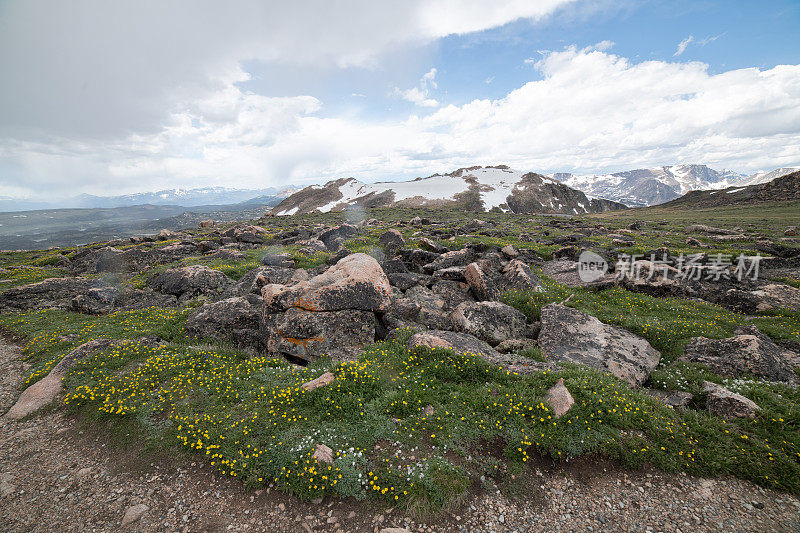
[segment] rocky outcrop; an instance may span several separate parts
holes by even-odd
[[[258,348],[263,347],[262,338],[259,331],[261,319],[261,300],[253,294],[246,297],[235,297],[205,304],[187,318],[186,330],[189,335],[194,337],[219,339],[233,342],[239,348],[251,347]]]
[[[391,305],[390,301],[391,287],[388,279],[377,261],[367,254],[359,253],[347,256],[324,273],[307,281],[302,281],[292,285],[283,285],[269,284],[262,288],[265,306],[276,311],[285,310],[294,307],[312,312],[349,310],[353,309],[376,312],[388,311]]]
[[[713,414],[725,418],[754,418],[758,415],[760,408],[755,402],[737,393],[735,393],[720,385],[711,382],[705,381],[703,387],[706,394],[706,406],[708,411]]]
[[[800,289],[781,283],[770,283],[750,291],[735,289],[728,290],[721,299],[719,304],[742,313],[751,314],[783,310],[794,311],[800,311]]]
[[[800,367],[800,355],[780,347],[753,326],[745,326],[737,329],[733,337],[722,339],[710,339],[702,337],[694,337],[685,345],[683,358],[689,361],[700,363],[710,367],[715,373],[729,377],[735,377],[747,373],[773,381],[798,382],[798,377],[794,369]]]
[[[451,319],[456,329],[474,336],[492,345],[496,345],[506,340],[525,336],[526,330],[526,318],[523,313],[503,303],[493,301],[491,302],[465,302],[458,305],[451,315]]]
[[[310,279],[298,281],[288,284],[265,284],[261,289],[264,305],[262,329],[268,350],[310,360],[325,355],[348,358],[354,357],[366,343],[374,342],[378,321],[375,314],[389,311],[391,287],[388,279],[376,260],[367,254],[359,253],[347,256],[323,273]]]
[[[0,310],[15,312],[37,309],[70,308],[72,300],[77,294],[87,292],[95,281],[84,278],[63,277],[61,278],[51,278],[40,282],[11,288],[0,294]]]
[[[170,269],[156,275],[147,280],[148,287],[165,294],[171,294],[184,301],[199,295],[213,296],[220,294],[234,282],[221,272],[202,265],[192,265],[185,267]]]
[[[646,340],[618,327],[605,324],[591,316],[571,308],[556,304],[551,304],[544,307],[541,312],[541,330],[538,341],[543,354],[548,361],[565,361],[609,372],[615,376],[626,381],[633,386],[640,386],[659,363],[660,355]]]

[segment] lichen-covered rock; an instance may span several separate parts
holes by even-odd
[[[100,315],[109,313],[114,309],[115,303],[120,291],[115,287],[104,287],[100,288],[90,288],[85,293],[75,296],[71,302],[71,310],[80,313],[94,315]]]
[[[392,228],[383,233],[379,238],[379,243],[388,250],[396,250],[405,246],[406,242],[403,236],[397,229]]]
[[[474,262],[467,265],[464,274],[471,291],[477,300],[484,301],[495,300],[498,295],[497,289],[490,277],[485,274],[478,263]]]
[[[407,346],[411,348],[422,346],[429,348],[443,348],[452,350],[459,354],[470,354],[486,358],[490,360],[495,360],[503,357],[486,343],[469,334],[449,331],[435,330],[430,330],[414,334],[407,340]]]
[[[800,289],[781,283],[771,283],[751,291],[736,289],[729,289],[719,303],[728,308],[744,313],[751,314],[782,310],[795,311],[800,311]]]
[[[702,337],[691,338],[685,346],[683,358],[689,361],[700,363],[708,366],[715,372],[723,376],[734,377],[747,373],[774,381],[797,382],[798,378],[794,369],[800,366],[800,355],[778,346],[768,337],[752,326],[744,326],[737,329],[733,337],[722,339],[710,339]]]
[[[703,385],[706,395],[706,404],[707,410],[711,413],[724,418],[754,418],[758,415],[760,408],[755,402],[737,393],[735,393],[720,385],[711,382],[705,381]]]
[[[322,356],[328,356],[347,359],[356,357],[361,351],[364,345],[374,342],[377,322],[374,312],[355,309],[348,309],[336,311],[313,311],[292,307],[283,312],[266,314],[264,318],[264,327],[267,334],[267,349],[271,352],[283,353],[309,361]]]
[[[423,266],[423,270],[427,273],[431,274],[438,270],[456,266],[465,266],[473,261],[474,255],[472,250],[468,248],[444,253],[437,257],[431,262]]]
[[[72,299],[78,294],[84,293],[90,289],[94,281],[87,278],[63,277],[61,278],[52,278],[39,282],[12,288],[0,293],[0,309],[11,311],[23,311],[37,309],[60,308],[70,308]]]
[[[451,320],[458,330],[474,336],[492,345],[496,345],[508,339],[524,336],[526,329],[526,318],[523,313],[501,302],[492,301],[490,302],[465,302],[457,306],[451,315]]]
[[[566,361],[609,372],[635,386],[641,385],[658,364],[660,355],[646,340],[621,328],[605,324],[594,317],[568,307],[557,304],[551,304],[544,307],[541,312],[541,330],[538,340],[542,353],[548,361]]]
[[[391,304],[390,299],[391,287],[388,279],[377,261],[367,254],[359,253],[347,256],[325,272],[306,281],[301,281],[290,286],[273,284],[265,285],[262,290],[265,306],[274,311],[285,310],[291,308],[299,308],[309,311],[335,311],[353,309],[377,312],[389,311]]]
[[[358,232],[357,227],[350,224],[343,224],[336,227],[328,229],[320,234],[318,238],[325,246],[329,250],[334,252],[340,249],[345,240],[354,235]]]
[[[231,341],[239,347],[260,347],[262,343],[259,331],[261,319],[261,309],[260,300],[257,296],[251,295],[247,297],[235,297],[213,302],[206,303],[188,317],[186,324],[186,332],[193,337],[212,338]]]
[[[184,300],[198,295],[212,295],[222,293],[228,286],[233,285],[233,281],[220,271],[211,269],[203,265],[193,265],[179,268],[169,269],[148,279],[147,285],[155,290],[167,294],[172,294]]]
[[[530,290],[536,290],[539,286],[539,280],[527,264],[520,260],[516,259],[510,261],[503,270],[503,275],[507,281],[506,285],[510,288],[516,289],[521,291]]]

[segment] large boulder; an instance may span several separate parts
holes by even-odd
[[[465,272],[465,277],[472,293],[476,299],[480,301],[493,300],[497,298],[498,292],[493,281],[489,276],[485,274],[479,263],[474,262],[467,265]]]
[[[337,251],[342,245],[346,239],[356,234],[358,231],[357,227],[349,224],[342,224],[342,225],[329,229],[321,233],[318,238],[325,246],[329,251]]]
[[[750,291],[735,289],[728,290],[721,299],[719,303],[728,308],[741,312],[749,314],[783,310],[800,311],[800,289],[781,283],[771,283]]]
[[[451,320],[458,330],[472,335],[492,345],[496,345],[508,339],[523,337],[526,331],[526,316],[516,309],[500,302],[492,301],[490,302],[464,302],[457,306],[451,315]]]
[[[468,248],[447,252],[442,254],[429,263],[424,265],[423,269],[426,273],[431,274],[438,270],[456,266],[465,266],[473,261],[474,255],[472,250]]]
[[[13,312],[37,309],[58,308],[70,308],[72,300],[77,294],[87,292],[95,281],[85,278],[63,277],[61,278],[52,278],[39,282],[12,288],[0,293],[0,309]]]
[[[609,372],[635,386],[641,385],[656,367],[660,359],[660,354],[644,339],[616,326],[608,325],[589,315],[560,304],[551,304],[544,307],[541,312],[541,330],[538,341],[545,359],[552,361],[566,361]]]
[[[169,269],[148,279],[147,285],[153,289],[166,294],[171,294],[183,300],[189,299],[198,295],[213,295],[221,293],[234,282],[221,272],[202,265],[192,265],[179,268]]]
[[[4,417],[11,420],[18,420],[53,402],[63,389],[62,380],[68,370],[78,362],[99,350],[109,346],[114,342],[108,339],[97,339],[85,343],[71,351],[58,362],[45,377],[24,390],[18,399]]]
[[[607,274],[595,280],[589,281],[582,280],[579,274],[579,263],[568,259],[559,259],[546,262],[542,267],[542,273],[557,282],[568,287],[587,287],[599,289],[606,288],[614,285],[617,281],[614,275]]]
[[[367,254],[359,253],[346,256],[326,271],[310,279],[295,281],[285,284],[266,283],[261,289],[264,305],[263,330],[268,350],[308,360],[325,355],[344,358],[355,357],[364,345],[375,341],[377,321],[375,313],[389,311],[391,307],[389,280],[377,261]]]
[[[373,312],[355,309],[319,312],[293,307],[283,312],[268,314],[264,316],[267,347],[270,352],[277,352],[290,355],[308,361],[324,356],[346,359],[354,358],[359,354],[364,345],[375,341],[377,319]]]
[[[293,307],[311,311],[335,311],[356,309],[366,311],[380,312],[389,311],[391,304],[390,299],[391,287],[388,279],[377,261],[367,254],[359,253],[347,256],[325,272],[306,281],[302,281],[290,286],[273,284],[266,285],[261,289],[265,305],[275,311],[285,310]]]
[[[406,242],[403,236],[397,229],[391,228],[379,237],[379,243],[388,250],[396,250],[405,246]]]
[[[246,297],[235,297],[205,304],[187,318],[186,329],[188,334],[194,337],[214,338],[231,341],[240,348],[249,347],[261,347],[262,341],[259,332],[261,317],[260,297],[253,295]]]
[[[528,290],[536,290],[539,286],[539,279],[532,271],[528,265],[519,259],[512,259],[503,269],[503,274],[507,282],[506,287],[523,291]]]
[[[437,330],[431,330],[414,334],[407,340],[407,347],[412,348],[422,346],[429,348],[443,348],[452,350],[458,354],[470,354],[482,357],[491,361],[501,359],[502,355],[485,342],[469,334],[456,332]]]
[[[753,326],[745,326],[737,329],[733,337],[722,339],[710,339],[703,337],[694,337],[685,345],[683,358],[689,361],[700,363],[708,366],[715,372],[723,376],[734,377],[747,373],[774,381],[798,382],[798,377],[794,369],[800,366],[800,355],[779,346]]]
[[[707,410],[711,413],[724,418],[754,418],[758,415],[760,408],[755,402],[737,393],[735,393],[720,385],[711,382],[705,381],[703,385],[706,396],[706,404]]]

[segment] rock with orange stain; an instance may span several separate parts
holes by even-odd
[[[357,253],[345,257],[325,272],[308,280],[291,285],[283,285],[267,284],[262,289],[262,295],[266,307],[272,311],[282,311],[291,308],[297,308],[312,312],[325,311],[359,310],[363,311],[382,312],[388,311],[391,306],[390,298],[391,288],[388,278],[377,261],[367,254]]]

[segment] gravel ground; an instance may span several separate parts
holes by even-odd
[[[519,532],[538,531],[658,531],[667,532],[726,531],[747,532],[784,531],[800,532],[800,500],[794,496],[767,490],[732,478],[706,479],[664,474],[654,470],[627,472],[609,463],[588,460],[561,465],[541,463],[500,492],[495,489],[473,491],[460,505],[424,523],[406,516],[402,509],[349,501],[305,503],[268,489],[245,491],[237,481],[219,476],[203,462],[178,452],[173,458],[144,452],[136,445],[112,445],[105,431],[87,426],[55,409],[19,422],[0,421],[0,531],[205,531],[380,532],[383,528],[406,527],[411,531]],[[14,402],[24,370],[18,347],[0,339],[0,413]]]

